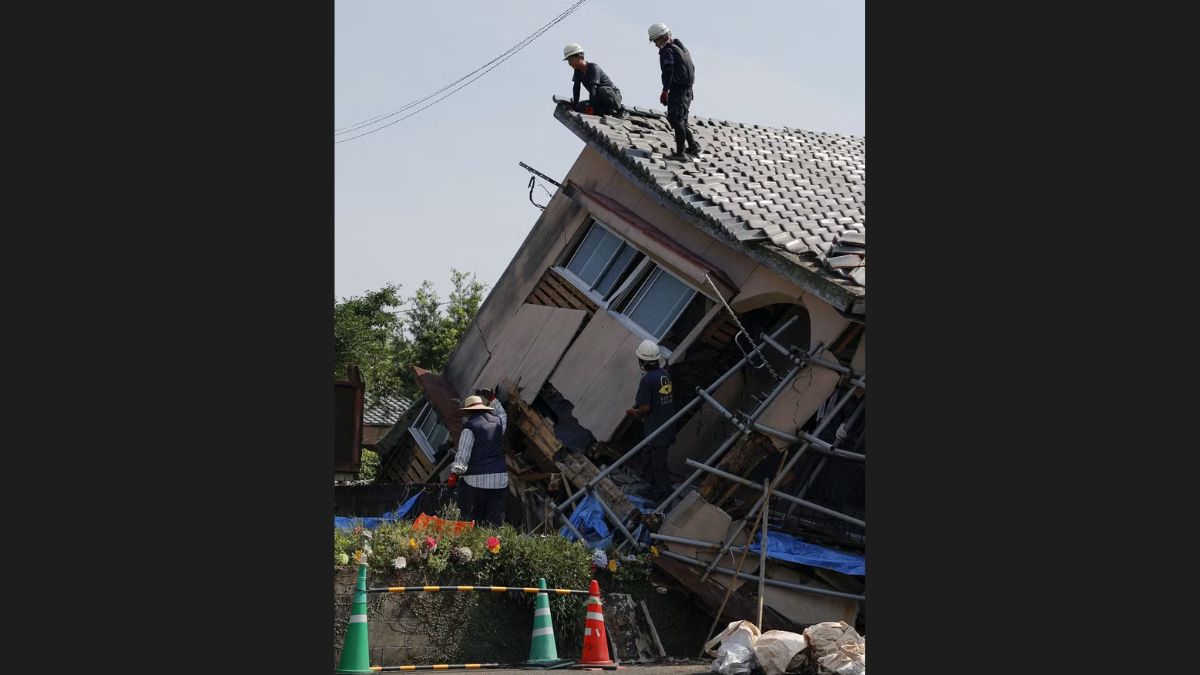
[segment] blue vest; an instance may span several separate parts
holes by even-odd
[[[474,433],[474,442],[465,476],[507,472],[503,448],[503,437],[499,416],[485,412],[473,415],[463,424],[463,433]]]

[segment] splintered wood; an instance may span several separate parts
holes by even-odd
[[[575,490],[581,488],[599,474],[599,469],[588,458],[577,452],[567,450],[556,458],[562,448],[562,443],[555,437],[552,424],[529,405],[516,396],[511,383],[505,380],[501,385],[509,390],[508,416],[511,424],[522,433],[528,442],[526,456],[546,473],[560,472]],[[596,484],[595,493],[618,517],[623,517],[633,510],[634,506],[614,482],[606,477]]]

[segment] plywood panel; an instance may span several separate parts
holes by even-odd
[[[575,337],[581,324],[587,318],[587,312],[579,310],[556,308],[518,367],[515,372],[516,378],[512,380],[523,386],[522,397],[528,404],[532,402]]]
[[[497,346],[490,361],[471,388],[491,387],[505,378],[521,386],[521,398],[528,403],[532,402],[575,336],[587,313],[580,310],[553,308],[535,305],[524,305],[510,326],[502,344]]]
[[[579,416],[581,412],[578,403],[590,386],[593,380],[631,332],[605,312],[597,312],[563,357],[550,378],[551,384],[569,401],[575,404],[575,415]],[[634,358],[631,349],[630,360]]]
[[[609,359],[592,375],[590,385],[581,398],[575,402],[574,414],[582,426],[590,430],[598,441],[609,441],[625,417],[625,411],[634,405],[638,385],[642,372],[635,355],[636,349],[642,338],[626,331],[626,337],[611,354]]]

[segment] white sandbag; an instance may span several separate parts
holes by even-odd
[[[804,634],[809,644],[809,654],[820,667],[819,672],[824,674],[843,675],[865,675],[865,640],[854,629],[843,621],[816,624],[804,630]]]
[[[798,670],[806,659],[807,640],[803,635],[788,631],[772,630],[762,634],[755,643],[754,652],[757,661],[767,675],[780,675],[786,672]]]
[[[746,620],[730,622],[724,631],[705,644],[705,651],[716,657],[710,667],[711,671],[720,675],[742,675],[750,672],[755,667],[754,646],[761,633],[757,626]]]

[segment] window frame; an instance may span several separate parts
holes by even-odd
[[[655,269],[675,279],[692,293],[680,305],[680,310],[663,331],[664,336],[670,333],[696,295],[701,295],[714,305],[717,301],[668,268],[649,253],[630,242],[598,218],[589,214],[579,232],[571,241],[558,258],[552,269],[576,286],[611,317],[635,335],[657,342],[661,340],[629,316],[630,306],[619,312],[615,308],[629,296],[631,303],[638,291],[649,283]],[[599,227],[609,235],[643,256],[621,282],[610,293],[607,299],[592,289],[588,283],[567,268],[588,235],[594,227]],[[604,277],[621,250],[619,246],[612,254],[597,278],[597,283]],[[675,351],[660,344],[660,349],[667,359]],[[681,340],[676,350],[687,346],[687,340]],[[645,294],[637,300],[639,305],[644,299]],[[686,336],[695,332],[693,327]]]
[[[431,402],[426,402],[420,413],[416,417],[408,429],[430,462],[434,462],[438,448],[433,446],[431,439],[421,429],[429,415],[433,415],[435,422],[431,430],[434,435],[439,427],[445,430],[448,438],[449,430],[444,424],[433,407]]]

